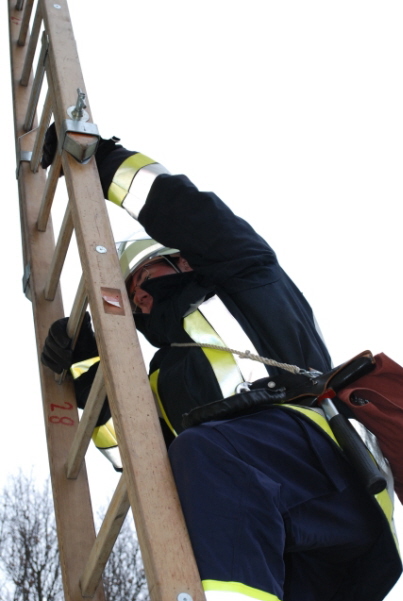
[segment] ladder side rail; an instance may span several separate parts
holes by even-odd
[[[40,370],[50,467],[59,543],[60,556],[66,601],[78,601],[81,597],[81,592],[78,587],[82,569],[95,539],[95,532],[86,469],[82,468],[76,480],[67,480],[65,473],[65,460],[74,439],[74,434],[78,424],[78,413],[76,407],[74,390],[71,382],[66,382],[63,386],[59,386],[50,372],[40,365]],[[27,207],[27,223],[30,234],[30,247],[32,251],[30,286],[35,318],[38,354],[43,346],[50,325],[63,314],[60,288],[53,302],[46,301],[43,293],[49,265],[38,265],[43,262],[41,257],[51,256],[54,249],[53,232],[50,222],[46,233],[37,234],[35,223],[36,208],[33,201],[39,184],[26,163],[21,167],[20,188],[22,196],[26,198],[29,193],[29,207]],[[104,599],[102,589],[98,589],[95,599],[100,601]],[[37,191],[39,198],[41,190]]]
[[[43,407],[49,455],[51,478],[59,542],[60,557],[66,601],[80,601],[82,597],[78,582],[82,569],[95,537],[95,533],[86,470],[82,469],[77,480],[71,482],[65,478],[65,459],[73,438],[78,419],[72,385],[58,386],[52,374],[39,363],[43,400]],[[23,162],[18,169],[18,182],[24,253],[24,262],[30,265],[30,286],[38,354],[42,348],[51,323],[63,315],[63,305],[59,288],[53,303],[46,301],[43,294],[49,263],[48,259],[54,251],[54,238],[51,220],[45,233],[37,232],[36,221],[40,202],[45,184],[45,174],[41,172],[34,174],[28,162]],[[32,151],[35,132],[25,135],[23,126],[30,93],[30,86],[24,87],[19,83],[27,49],[18,45],[19,17],[14,0],[9,0],[10,46],[14,114],[16,141],[20,141],[22,150],[26,152]],[[94,596],[97,601],[104,601],[103,589],[99,587]]]
[[[106,387],[117,434],[134,515],[152,600],[165,601],[176,599],[180,593],[191,593],[192,598],[198,601],[204,598],[173,479],[170,466],[144,364],[121,273],[94,159],[88,165],[82,165],[69,155],[63,152],[62,163],[66,179],[81,259],[88,286],[88,293],[99,351],[105,375]],[[108,305],[107,298],[112,293],[120,306]],[[96,250],[100,246],[108,251],[100,253]]]
[[[144,364],[120,268],[94,159],[84,166],[63,150],[62,160],[82,265],[85,276],[98,346],[104,371],[106,388],[118,437],[128,491],[139,537],[151,598],[156,601],[172,601],[181,593],[189,593],[195,601],[201,601],[204,596],[183,517]],[[75,102],[77,88],[85,90],[72,30],[65,24],[70,21],[66,4],[56,10],[51,0],[43,0],[43,15],[50,42],[48,61],[55,88],[54,115],[59,132],[68,107]],[[107,297],[113,294],[119,306],[109,304]],[[97,252],[101,245],[107,252]]]

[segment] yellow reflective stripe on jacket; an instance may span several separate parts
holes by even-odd
[[[175,437],[177,436],[177,433],[173,427],[166,413],[158,391],[158,381],[160,370],[158,369],[149,376],[150,385],[153,392],[157,400],[159,409],[160,409],[161,415]]]
[[[231,582],[211,580],[203,580],[202,585],[205,592],[218,592],[237,593],[238,595],[242,595],[250,599],[255,599],[261,601],[281,601],[277,596],[243,584],[238,582]],[[207,600],[209,601],[210,598],[214,601],[214,598],[207,594]],[[217,594],[217,600],[219,598]],[[230,597],[228,597],[229,601],[230,601]]]
[[[98,356],[73,364],[70,368],[70,372],[74,380],[78,378],[89,370],[91,366],[100,361],[100,357]]]
[[[244,380],[237,364],[232,354],[228,352],[201,347],[212,368],[222,392],[223,398],[231,396],[236,393],[236,387]],[[200,344],[205,343],[225,347],[226,345],[210,324],[198,310],[185,317],[183,321],[183,327],[190,337],[196,342]]]
[[[395,526],[393,518],[394,506],[393,500],[391,498],[387,489],[386,489],[381,492],[375,495],[375,498],[388,521],[391,532],[395,542],[396,548],[400,556],[400,550],[399,543]]]
[[[115,173],[111,184],[108,190],[107,198],[121,207],[130,189],[133,180],[137,172],[142,168],[148,165],[156,163],[156,161],[140,153],[137,153],[127,158],[120,166]]]
[[[326,418],[322,415],[313,409],[308,408],[296,405],[292,405],[288,403],[280,406],[285,408],[289,408],[300,412],[306,415],[310,419],[316,423],[326,434],[331,437],[336,444],[338,443],[332,431]]]

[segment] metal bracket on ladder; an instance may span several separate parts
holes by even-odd
[[[31,162],[33,152],[28,148],[32,147],[32,142],[28,139],[32,137],[32,131],[22,135],[18,139],[17,145],[16,168],[16,178],[18,181],[20,172],[20,167],[22,162]]]
[[[68,108],[67,112],[70,118],[63,121],[61,125],[60,140],[60,145],[59,150],[64,149],[76,159],[79,163],[87,163],[95,153],[99,142],[100,136],[96,124],[92,123],[88,123],[89,115],[84,109],[86,108],[85,101],[85,94],[79,87],[77,90],[77,100],[76,104]],[[71,136],[67,136],[71,133],[86,134],[97,139],[84,147],[76,140]]]
[[[27,162],[31,162],[32,156],[32,151],[23,151],[19,149],[17,159],[16,178],[18,181],[19,175],[20,165],[23,161]]]

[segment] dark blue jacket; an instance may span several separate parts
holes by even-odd
[[[330,357],[315,325],[312,310],[302,294],[279,265],[274,251],[244,220],[238,217],[213,193],[200,191],[184,176],[160,175],[154,182],[144,206],[139,215],[139,220],[148,234],[166,246],[179,249],[195,271],[151,280],[142,286],[155,298],[151,315],[135,316],[136,325],[155,346],[161,347],[151,363],[151,372],[160,369],[159,390],[164,407],[176,431],[181,431],[181,416],[192,408],[221,398],[221,392],[210,365],[201,350],[196,348],[171,348],[170,343],[191,340],[182,328],[181,321],[189,306],[202,298],[217,294],[248,335],[261,355],[282,362],[294,364],[306,369],[310,367],[323,371],[330,370]]]

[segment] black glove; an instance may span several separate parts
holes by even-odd
[[[42,153],[41,166],[45,169],[49,167],[52,164],[57,151],[58,141],[55,124],[54,121],[48,128],[45,135]],[[123,147],[117,144],[120,140],[118,137],[113,137],[107,140],[100,138],[96,153],[97,166],[104,161],[111,152],[112,152]],[[129,152],[129,156],[134,153]]]
[[[101,181],[104,197],[107,198],[107,193],[115,173],[118,168],[123,162],[127,158],[135,153],[124,148],[118,143],[120,139],[114,136],[109,139],[100,138],[95,157]],[[41,166],[45,169],[49,167],[53,162],[57,150],[58,142],[55,125],[53,122],[46,131],[42,153]],[[63,175],[63,170],[61,170],[60,176]]]
[[[48,168],[53,162],[57,149],[58,141],[56,132],[55,123],[52,123],[48,128],[46,132],[42,152],[41,166],[44,169]]]
[[[64,369],[68,369],[72,364],[98,355],[97,347],[94,333],[91,326],[91,319],[89,313],[86,311],[83,321],[75,348],[71,349],[72,340],[67,334],[67,326],[68,318],[62,318],[53,323],[49,331],[41,356],[41,362],[59,375]]]

